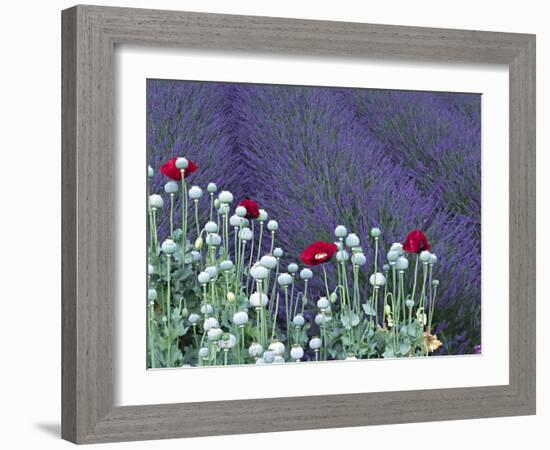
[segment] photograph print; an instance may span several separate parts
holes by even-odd
[[[330,362],[374,359],[469,355],[481,354],[481,94],[462,93],[147,79],[147,261],[147,367],[153,369],[181,367]]]

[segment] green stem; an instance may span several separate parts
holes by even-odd
[[[170,236],[173,237],[173,218],[174,200],[174,195],[172,192],[170,195]]]
[[[168,350],[168,357],[167,366],[170,367],[171,363],[171,350],[172,346],[171,325],[171,257],[168,255],[166,255],[167,271],[167,315],[168,337],[168,343],[169,341]]]

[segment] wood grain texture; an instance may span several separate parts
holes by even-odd
[[[62,437],[73,442],[86,443],[262,432],[530,414],[535,412],[535,41],[533,35],[381,25],[86,6],[77,6],[62,12],[62,94],[63,111],[62,162],[63,241],[62,320]],[[318,55],[334,58],[376,58],[426,61],[507,64],[510,72],[510,383],[504,386],[381,393],[375,393],[120,407],[113,407],[113,314],[115,302],[114,277],[115,269],[113,208],[116,202],[112,167],[116,162],[113,117],[113,46],[123,43],[203,49],[307,56]]]

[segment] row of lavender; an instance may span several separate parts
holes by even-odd
[[[331,232],[341,222],[361,235],[368,235],[371,226],[382,228],[385,242],[401,241],[410,229],[422,228],[434,243],[433,251],[440,255],[439,277],[445,280],[434,322],[440,324],[436,331],[445,345],[439,351],[452,354],[471,353],[480,341],[480,123],[479,99],[477,95],[231,84],[150,80],[148,84],[148,144],[150,165],[157,168],[176,155],[184,154],[201,166],[192,182],[204,186],[213,181],[239,198],[253,198],[268,209],[280,224],[279,243],[286,251],[281,263],[288,264],[311,242],[332,239]],[[151,190],[162,192],[166,178],[156,172],[151,181]],[[312,294],[320,295],[324,290],[322,277],[315,277],[310,286]],[[159,223],[159,235],[163,238],[169,235],[168,219],[164,216]],[[377,255],[380,268],[388,256],[383,247]],[[362,249],[369,260],[375,258],[372,245]],[[327,275],[331,283],[336,282],[337,272],[329,267]],[[201,207],[200,223],[205,223],[208,208]],[[179,207],[176,203],[174,215],[180,217]],[[199,200],[205,206],[209,200],[206,196]],[[264,242],[263,252],[269,252],[268,243]]]

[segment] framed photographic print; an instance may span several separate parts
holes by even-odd
[[[80,443],[214,435],[527,414],[535,413],[535,38],[531,35],[85,6],[63,10],[63,438]]]

